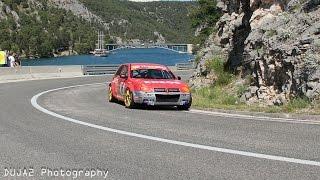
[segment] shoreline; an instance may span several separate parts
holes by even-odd
[[[33,60],[45,58],[52,58],[67,57],[71,56],[86,55],[90,55],[90,53],[84,54],[78,54],[78,53],[74,51],[75,52],[70,54],[69,52],[70,51],[65,51],[61,52],[61,54],[57,54],[53,53],[53,56],[49,57],[42,57],[36,56],[32,58],[29,58],[33,56],[28,57],[25,55],[21,56],[20,59],[23,60]],[[69,54],[67,54],[68,52]]]

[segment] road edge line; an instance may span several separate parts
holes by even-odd
[[[295,123],[303,124],[316,125],[320,125],[320,121],[312,120],[305,119],[305,120],[300,119],[288,118],[275,117],[261,116],[249,115],[232,113],[220,112],[212,111],[208,111],[196,109],[189,109],[191,110],[187,112],[193,114],[201,114],[214,116],[219,117],[226,117],[243,119],[250,120],[262,121],[271,122],[276,122]]]

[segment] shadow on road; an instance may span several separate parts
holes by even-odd
[[[182,111],[184,110],[180,110],[175,106],[154,106],[142,105],[138,105],[133,109],[138,110],[144,111],[146,110],[157,111],[161,110],[162,111]],[[112,102],[118,104],[124,107],[125,108],[124,102],[120,101],[115,101],[117,102]]]

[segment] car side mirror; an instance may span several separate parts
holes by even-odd
[[[181,80],[181,77],[179,76],[176,78],[179,80]]]
[[[124,74],[120,74],[120,78],[127,79],[127,76]]]

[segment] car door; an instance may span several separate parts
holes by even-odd
[[[119,85],[120,74],[123,67],[123,66],[124,65],[120,66],[115,74],[113,79],[111,83],[113,84],[111,84],[112,86],[112,91],[115,93],[113,94],[117,99],[119,96],[118,91],[119,87],[120,83]]]
[[[119,97],[117,98],[122,99],[123,99],[125,92],[127,85],[126,87],[126,83],[128,76],[128,67],[127,65],[123,65],[123,66],[120,72],[118,83],[119,85],[117,90]]]

